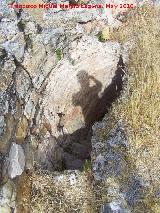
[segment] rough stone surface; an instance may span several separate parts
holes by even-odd
[[[82,144],[74,143],[73,144],[71,147],[72,153],[76,156],[78,157],[76,158],[84,159],[88,159],[90,156],[89,150],[83,145]]]
[[[62,151],[61,147],[59,147],[56,140],[52,137],[48,135],[49,136],[45,135],[47,136],[42,140],[41,138],[41,141],[38,146],[37,152],[37,156],[36,161],[40,164],[41,168],[45,169],[54,170],[61,170],[62,168]]]
[[[4,207],[0,207],[0,209],[1,213],[11,213],[11,211],[12,211],[10,207],[6,206]]]
[[[0,142],[1,140],[0,146],[0,150],[1,154],[6,154],[8,150],[10,145],[13,132],[14,126],[14,119],[12,115],[10,114],[6,114],[5,117],[5,127],[3,132],[1,136],[0,137]]]
[[[67,153],[64,153],[63,157],[65,166],[66,169],[70,169],[72,170],[76,169],[78,170],[82,170],[83,168],[84,161],[83,161],[79,159],[75,158],[76,157],[72,155]]]
[[[116,202],[110,202],[112,203],[103,206],[101,210],[102,213],[112,213],[116,212],[121,213],[130,213],[131,211],[130,210],[126,210],[124,206],[121,205],[123,204]]]
[[[145,202],[145,198],[150,196],[150,178],[147,173],[145,179],[143,178],[131,159],[132,153],[127,140],[124,127],[122,121],[120,121],[112,128],[108,134],[106,130],[107,120],[107,116],[102,122],[97,123],[93,126],[92,147],[92,152],[91,156],[92,160],[93,175],[97,183],[101,182],[103,186],[102,192],[106,197],[107,202],[102,206],[100,212],[105,213],[120,212],[124,213],[135,212],[145,212],[146,207],[148,212],[150,211],[149,206]],[[143,169],[145,166],[143,164]],[[151,195],[154,196],[154,194]]]
[[[11,0],[0,0],[0,7],[0,155],[0,163],[1,179],[7,178],[6,170],[10,179],[20,176],[25,170],[30,172],[34,167],[48,170],[77,169],[82,170],[86,159],[88,160],[91,147],[88,143],[91,137],[87,135],[92,124],[104,114],[106,107],[106,100],[110,99],[110,90],[118,69],[121,53],[126,64],[128,60],[128,49],[132,48],[133,40],[122,46],[117,41],[110,41],[109,27],[118,27],[121,23],[121,15],[119,10],[110,9],[90,10],[81,9],[77,10],[70,9],[64,10],[60,9],[54,10],[24,10],[10,9],[7,5]],[[92,150],[92,158],[93,174],[96,181],[105,183],[103,188],[107,197],[107,201],[100,210],[104,213],[117,212],[121,213],[142,212],[141,200],[145,200],[151,180],[146,166],[142,163],[137,171],[135,165],[130,170],[129,148],[121,121],[115,126],[106,138],[102,140],[96,133],[96,129],[105,129],[106,121],[93,125]],[[11,203],[13,190],[12,183],[9,179],[0,189],[0,213],[11,213],[16,205]],[[72,173],[66,178],[72,187],[79,190],[76,173]],[[100,31],[105,35],[107,42],[103,43],[98,40],[97,36]],[[21,202],[21,186],[28,192],[22,178],[19,182],[19,196]],[[18,3],[30,3],[29,0],[19,0]],[[63,180],[66,176],[58,175],[58,180]],[[140,211],[134,211],[136,206],[140,206]],[[34,3],[43,3],[42,0],[35,0]],[[159,188],[155,195],[159,200]],[[101,3],[94,0],[90,3]],[[103,5],[109,1],[102,1]],[[117,0],[113,0],[112,3],[117,3]],[[80,136],[87,132],[85,137]],[[63,191],[68,194],[68,189]],[[141,158],[139,152],[137,157]],[[86,194],[85,189],[82,195]],[[131,0],[127,3],[136,1]]]
[[[12,80],[12,76],[14,71],[15,71],[15,65],[13,61],[14,60],[9,59],[5,60],[5,61],[3,65],[0,69],[1,77],[0,81],[0,85],[1,91],[5,91],[8,87],[10,84]]]
[[[77,130],[90,123],[91,122],[90,118],[93,117],[93,112],[100,101],[104,91],[110,84],[115,74],[120,55],[120,45],[115,42],[110,42],[102,44],[97,39],[88,36],[84,36],[79,42],[73,42],[71,45],[70,55],[71,59],[74,63],[74,66],[72,63],[65,59],[60,62],[52,72],[48,80],[48,84],[46,88],[46,94],[43,101],[44,115],[49,121],[51,125],[53,134],[58,135],[57,127],[59,122],[59,117],[57,113],[62,112],[64,115],[64,121],[63,126],[65,133],[72,133]],[[60,90],[63,86],[66,89]]]
[[[10,213],[11,211],[11,207],[15,205],[15,188],[14,183],[9,180],[2,186],[1,185],[0,192],[0,212],[5,213]]]
[[[29,92],[30,91],[31,83],[30,79],[28,75],[25,71],[26,70],[21,69],[17,69],[17,76],[16,80],[17,88],[16,88],[20,99],[24,99]]]
[[[9,203],[11,200],[13,192],[13,186],[11,182],[12,181],[8,181],[5,185],[2,186],[0,193],[1,198],[0,203],[1,207],[2,206]]]

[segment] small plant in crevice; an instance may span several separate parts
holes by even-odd
[[[103,42],[105,42],[105,38],[104,40],[102,32],[101,30],[97,35],[98,41]]]
[[[105,27],[104,29],[97,34],[97,37],[100,42],[105,42],[111,39],[111,36],[112,28],[108,27]]]
[[[38,23],[37,25],[37,34],[41,34],[43,30],[43,29]]]
[[[92,166],[91,161],[92,160],[85,160],[85,162],[83,166],[83,171],[91,171]]]
[[[24,32],[25,28],[25,24],[21,19],[17,24],[18,28],[20,32]]]
[[[55,50],[56,56],[58,61],[60,61],[63,57],[63,53],[61,49],[59,48]]]
[[[71,60],[71,63],[74,67],[75,63],[75,60]]]
[[[26,44],[26,49],[31,49],[32,51],[33,47],[33,42],[29,35],[24,35],[24,37]]]

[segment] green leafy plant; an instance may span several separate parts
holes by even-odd
[[[55,50],[57,59],[59,62],[63,57],[63,53],[61,49],[59,47],[57,50],[56,48],[56,52]]]
[[[105,42],[105,38],[104,40],[102,32],[101,30],[97,35],[98,40],[101,42]]]

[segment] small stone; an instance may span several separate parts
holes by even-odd
[[[2,206],[9,205],[11,201],[13,192],[13,185],[11,181],[9,179],[6,184],[1,187],[0,192],[0,206]]]
[[[10,59],[7,59],[6,56],[7,54],[5,50],[4,51],[4,55],[0,56],[0,60],[1,64],[0,71],[1,75],[0,82],[0,87],[1,91],[5,91],[8,87],[10,84],[12,80],[12,76],[14,71],[15,71],[15,66],[14,62]],[[4,65],[3,63],[4,61]]]
[[[8,170],[8,174],[11,179],[15,178],[17,176],[22,174],[24,170],[25,164],[25,157],[24,152],[21,146],[17,144],[13,143],[10,150],[9,155],[9,162],[10,162]]]
[[[69,177],[70,184],[72,185],[76,184],[76,178],[75,174],[71,174]]]
[[[5,92],[0,91],[0,114],[3,115],[7,114],[9,109],[9,102],[7,93]]]
[[[64,175],[58,175],[54,177],[54,181],[55,180],[59,182],[63,182],[64,180]]]
[[[31,119],[33,116],[35,111],[35,107],[33,101],[31,100],[29,100],[26,105],[25,107],[24,114],[27,118],[27,119]]]
[[[25,97],[28,93],[31,86],[31,81],[28,75],[24,69],[20,68],[18,69],[17,70],[17,77],[16,81],[17,87],[16,87],[19,98],[21,99],[25,98]]]
[[[132,213],[130,211],[121,206],[122,205],[118,202],[113,201],[113,202],[106,204],[103,206],[102,205],[101,212],[102,213]]]
[[[21,60],[23,57],[24,53],[25,43],[23,35],[23,33],[17,33],[13,38],[3,44],[3,46],[8,54],[11,55],[15,55],[15,56],[18,61],[22,61]]]
[[[47,131],[47,127],[43,124],[41,124],[39,130],[40,134],[43,136],[45,136],[46,135],[48,130]]]

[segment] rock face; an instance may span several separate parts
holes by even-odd
[[[12,183],[9,179],[2,187],[1,185],[0,192],[0,212],[5,213],[10,213],[12,211],[11,208],[12,207],[14,207],[15,203],[15,187],[13,183],[13,181]]]
[[[37,151],[37,155],[36,160],[41,166],[41,168],[45,169],[54,170],[61,170],[62,168],[62,148],[58,146],[56,139],[48,135],[47,137],[47,134],[45,138],[44,138],[42,143],[41,144],[40,143]]]
[[[87,10],[83,9],[75,10],[25,10],[11,9],[6,5],[12,1],[2,0],[0,3],[0,73],[1,77],[0,82],[0,138],[1,180],[7,178],[16,180],[23,172],[30,172],[34,167],[51,170],[74,169],[83,169],[84,162],[89,159],[91,147],[90,140],[91,137],[90,128],[94,121],[101,118],[106,110],[105,100],[109,93],[113,78],[116,74],[121,52],[121,45],[117,42],[112,41],[105,43],[101,43],[96,36],[106,25],[107,21],[107,17],[101,18],[98,10]],[[0,212],[13,212],[8,202],[1,206]],[[18,3],[31,3],[27,0],[23,0]],[[43,3],[38,0],[34,3]]]
[[[14,117],[10,114],[6,114],[4,118],[4,122],[5,122],[3,125],[3,131],[1,136],[0,137],[1,142],[0,146],[0,150],[1,154],[6,154],[9,148],[11,142],[12,134],[13,136],[14,122]]]
[[[124,186],[122,177],[126,174],[126,179],[129,175],[129,163],[127,157],[127,141],[122,124],[118,123],[110,133],[108,137],[100,140],[100,136],[97,136],[97,132],[100,128],[103,132],[106,126],[106,119],[100,123],[96,123],[93,127],[92,148],[93,146],[92,153],[92,159],[93,171],[95,180],[105,182],[104,187],[104,194],[106,191],[106,195],[110,202],[101,207],[101,212],[105,213],[110,212],[123,212],[127,213],[131,212],[130,205],[127,200],[132,196],[131,200],[137,202],[138,197],[141,196],[141,192],[136,189],[136,194],[134,186],[137,183],[135,177],[129,177],[133,185],[129,188],[127,188],[127,185]],[[120,177],[122,180],[120,183],[118,180]],[[124,181],[124,185],[129,183]]]
[[[45,91],[44,99],[42,105],[44,112],[45,117],[47,118],[51,125],[52,131],[54,135],[58,135],[57,127],[58,127],[60,119],[58,113],[63,113],[63,124],[61,124],[63,128],[64,133],[71,134],[77,130],[83,127],[92,123],[96,118],[95,112],[101,103],[104,91],[111,83],[116,71],[120,55],[120,44],[113,42],[109,42],[104,44],[99,42],[96,38],[94,38],[87,36],[83,36],[78,43],[78,41],[72,43],[70,49],[70,57],[74,64],[64,59],[52,70],[52,73],[48,79],[48,84]]]
[[[98,184],[102,183],[101,184],[103,197],[105,195],[106,201],[99,211],[103,213],[122,212],[122,213],[139,212],[145,212],[147,208],[147,212],[154,212],[151,204],[150,206],[149,199],[154,196],[155,202],[158,198],[156,192],[153,188],[148,172],[144,170],[145,166],[144,164],[141,168],[145,174],[145,179],[140,174],[139,169],[134,163],[131,159],[134,154],[130,148],[127,139],[124,126],[121,120],[107,133],[107,123],[109,123],[109,120],[106,115],[102,122],[96,123],[93,127],[92,147],[92,152],[91,156],[92,160],[93,172],[94,177]],[[149,201],[146,203],[146,199]],[[152,190],[149,188],[152,187]]]
[[[104,122],[95,124],[93,128],[92,147],[91,146],[92,126],[95,121],[101,120],[109,106],[122,88],[123,66],[122,45],[115,41],[110,41],[110,27],[121,25],[119,11],[101,9],[90,10],[80,9],[76,10],[68,9],[64,10],[60,9],[36,10],[36,11],[12,9],[6,5],[13,1],[1,0],[0,5],[0,168],[2,184],[0,191],[0,213],[14,213],[15,203],[11,203],[13,196],[13,184],[10,179],[19,185],[17,186],[19,202],[23,200],[21,196],[23,189],[25,189],[28,201],[31,196],[31,183],[22,185],[28,177],[34,169],[56,170],[75,169],[83,170],[86,161],[90,160],[90,153],[92,148],[93,173],[96,181],[105,182],[104,189],[107,194],[108,202],[103,205],[100,211],[104,213],[115,212],[125,213],[134,212],[136,204],[141,210],[140,201],[147,193],[147,182],[143,181],[134,171],[129,168],[130,161],[127,157],[128,145],[122,124],[118,123],[110,134],[108,139],[101,141],[96,132],[99,128],[103,130]],[[81,194],[81,188],[76,183],[76,174],[81,179],[81,174],[72,172],[67,177],[66,185],[69,180],[71,188],[79,191],[80,197],[85,195],[86,191]],[[93,212],[89,205],[91,200],[89,195],[89,204],[82,199],[83,203],[78,209],[86,208],[88,212]],[[99,34],[101,30],[106,42],[100,42]],[[29,206],[24,210],[20,207],[17,213],[27,213]],[[68,196],[68,189],[62,189],[59,193]],[[46,176],[37,175],[44,184]],[[18,0],[19,3],[31,3],[27,0]],[[81,184],[85,186],[86,178],[83,176]],[[56,177],[60,179],[66,177],[60,174]],[[35,3],[44,3],[40,0],[36,0]],[[127,53],[125,53],[125,62],[127,62]],[[64,185],[58,182],[57,187]],[[51,176],[47,179],[52,182]],[[91,3],[98,3],[96,0]]]
[[[126,137],[124,133],[123,127],[120,126],[120,124],[117,124],[110,134],[110,135],[105,142],[105,143],[98,141],[98,140],[95,133],[96,133],[96,129],[100,128],[101,130],[106,127],[105,126],[105,122],[101,124],[96,123],[93,127],[94,131],[93,130],[92,144],[93,148],[92,150],[93,154],[93,158],[96,157],[96,158],[93,163],[93,169],[96,181],[97,180],[101,180],[105,178],[109,178],[111,176],[115,177],[125,172],[122,170],[127,170],[127,163],[125,159],[125,153],[123,153],[123,149],[127,151],[127,141]],[[121,149],[122,153],[120,152]],[[120,151],[116,151],[117,150],[118,150]]]

